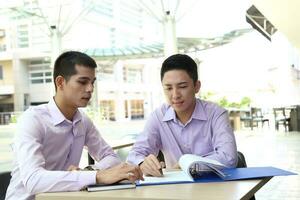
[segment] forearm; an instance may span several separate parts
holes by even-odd
[[[214,149],[214,151],[213,151],[208,154],[204,155],[204,157],[219,161],[221,163],[227,167],[232,168],[232,167],[236,167],[237,161],[237,153],[236,148],[233,147],[229,149],[227,148]],[[234,145],[228,145],[231,146],[236,146]]]
[[[30,194],[34,194],[46,192],[52,192],[73,191],[77,191],[81,189],[87,185],[96,183],[96,171],[50,171],[43,169],[39,169],[32,173],[27,179],[23,179],[23,182],[26,189]]]
[[[213,125],[212,142],[212,150],[208,155],[207,153],[206,157],[219,161],[227,167],[236,167],[237,161],[237,149],[235,137],[230,124],[227,112],[223,112],[217,117],[216,117]]]
[[[108,155],[106,156],[98,162],[95,163],[95,166],[96,168],[101,170],[110,168],[117,165],[121,163],[121,161],[119,157],[115,154],[111,154],[113,155]]]

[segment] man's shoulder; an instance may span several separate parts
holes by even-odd
[[[151,113],[154,114],[155,114],[160,117],[163,117],[167,111],[171,106],[166,103],[164,103],[162,104],[154,110],[155,111]]]
[[[21,114],[17,121],[18,121],[18,126],[22,126],[20,127],[26,126],[24,127],[33,126],[38,126],[46,123],[50,120],[47,119],[49,115],[47,111],[46,103],[41,105],[35,106],[31,106]]]
[[[25,116],[29,116],[44,115],[44,114],[49,112],[48,109],[47,104],[42,104],[35,106],[31,106],[25,111],[24,111],[23,115]]]
[[[197,100],[202,106],[204,110],[207,114],[220,113],[222,113],[226,111],[226,109],[213,102],[210,101],[197,99]]]

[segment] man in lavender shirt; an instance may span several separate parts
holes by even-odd
[[[178,160],[182,154],[194,154],[216,160],[229,167],[236,167],[237,161],[237,151],[235,138],[229,122],[228,114],[226,110],[213,103],[201,100],[194,96],[200,89],[201,84],[198,78],[197,66],[193,59],[186,55],[181,54],[177,54],[169,57],[163,62],[161,70],[161,80],[167,102],[153,112],[149,117],[146,123],[144,130],[138,137],[134,145],[127,158],[128,162],[140,165],[141,170],[145,175],[160,176],[162,175],[160,171],[161,165],[157,158],[160,149],[164,155],[166,167],[171,168],[177,167]],[[199,166],[204,170],[205,166]]]
[[[48,103],[31,108],[24,112],[18,123],[16,137],[14,143],[14,167],[11,174],[12,176],[6,195],[6,200],[30,200],[35,198],[35,194],[45,192],[72,191],[77,191],[90,184],[102,183],[109,184],[125,179],[129,180],[133,182],[143,178],[142,173],[138,166],[121,163],[120,160],[113,151],[111,147],[105,142],[89,118],[77,108],[86,106],[90,99],[94,88],[95,76],[95,69],[97,65],[93,59],[87,55],[76,51],[70,51],[61,54],[55,62],[53,78],[55,84],[56,94]],[[81,171],[78,167],[84,145],[87,147],[89,152],[97,162],[96,167],[100,170],[94,171]]]

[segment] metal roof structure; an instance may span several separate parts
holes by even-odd
[[[123,58],[134,58],[159,57],[163,56],[164,52],[164,48],[163,43],[156,43],[154,44],[148,44],[136,46],[130,46],[122,48],[96,48],[82,49],[82,51],[93,57],[102,59]],[[180,53],[189,53],[193,52],[200,51],[216,47],[229,43],[235,39],[253,30],[254,29],[242,29],[238,30],[234,30],[219,37],[209,38],[180,38],[182,37],[177,38],[178,48]]]
[[[42,51],[52,52],[56,49],[63,50],[68,49],[68,47],[61,47],[61,42],[77,23],[82,22],[93,23],[95,27],[105,27],[108,31],[107,35],[113,35],[114,40],[113,45],[104,48],[82,47],[78,45],[77,49],[82,51],[92,56],[100,59],[125,58],[135,58],[156,57],[164,55],[164,42],[161,37],[156,37],[157,39],[150,42],[143,36],[137,36],[135,42],[129,42],[124,45],[120,45],[120,40],[115,38],[120,36],[121,40],[125,25],[116,33],[114,25],[124,21],[124,18],[119,18],[120,21],[116,23],[113,16],[114,1],[106,0],[97,1],[91,0],[67,0],[50,2],[46,0],[18,0],[16,4],[12,4],[6,3],[5,7],[0,8],[2,15],[10,16],[10,20],[22,20],[27,19],[32,21],[31,26],[36,25],[37,29],[27,32],[32,32],[45,43],[52,43],[52,49],[43,50],[39,49]],[[229,32],[217,37],[205,38],[201,38],[177,37],[177,44],[179,53],[188,53],[216,47],[226,44],[238,37],[252,30],[248,28],[246,29],[237,29]],[[163,1],[153,1],[153,4],[147,1],[131,1],[122,14],[129,19],[136,20],[136,16],[137,12],[141,13],[145,12],[152,16],[158,23],[163,19],[165,11],[169,12],[168,3]],[[184,1],[176,0],[175,7],[172,12],[174,16],[178,13],[179,18],[185,15],[189,9],[180,9]],[[98,36],[95,40],[95,46],[103,47],[102,42],[99,46],[99,40],[106,40]],[[196,1],[192,2],[194,3],[189,2],[188,8],[192,7]],[[140,28],[141,24],[136,24],[132,27]],[[89,33],[85,32],[85,37],[89,38]],[[125,29],[130,29],[130,22]],[[78,44],[76,40],[72,44]],[[52,39],[57,38],[55,43]],[[73,13],[72,9],[78,11]],[[183,14],[179,15],[181,10]],[[154,31],[152,35],[157,34]],[[128,13],[131,13],[129,17]],[[126,1],[121,2],[126,3]]]

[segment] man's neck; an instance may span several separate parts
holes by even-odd
[[[54,98],[54,100],[57,106],[62,113],[65,117],[66,118],[71,121],[72,121],[75,114],[77,110],[76,108],[70,106],[64,102],[62,98],[61,98],[57,95],[55,95]]]

